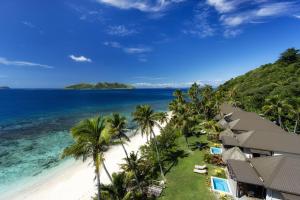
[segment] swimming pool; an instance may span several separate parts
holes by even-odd
[[[216,147],[210,147],[210,153],[213,154],[221,154],[222,152],[222,148]]]
[[[217,191],[218,192],[227,194],[231,195],[232,194],[231,191],[228,180],[226,179],[215,177],[212,176],[211,179],[211,186],[213,191]]]

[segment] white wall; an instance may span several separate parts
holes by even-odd
[[[281,195],[279,192],[273,190],[267,189],[266,200],[282,200]]]

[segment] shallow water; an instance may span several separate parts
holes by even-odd
[[[65,147],[73,142],[68,131],[72,126],[82,119],[100,114],[102,115],[114,112],[119,112],[126,116],[130,123],[130,117],[137,104],[150,104],[156,110],[166,110],[168,103],[171,99],[173,90],[167,89],[137,89],[135,90],[106,90],[102,91],[86,90],[82,91],[68,90],[4,90],[0,91],[0,193],[9,191],[12,187],[24,182],[24,180],[33,180],[37,177],[40,177],[55,166],[61,165],[64,161],[60,159],[60,154]]]

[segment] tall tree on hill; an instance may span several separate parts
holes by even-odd
[[[299,49],[291,48],[288,49],[282,53],[278,61],[286,64],[290,64],[295,62],[299,60],[300,58]]]
[[[282,120],[283,116],[285,116],[287,113],[292,111],[293,109],[291,105],[285,100],[279,97],[281,96],[278,95],[276,95],[266,99],[266,102],[264,106],[263,105],[263,110],[266,115],[276,118],[277,124],[282,128],[284,128]]]

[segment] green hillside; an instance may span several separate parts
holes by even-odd
[[[277,61],[273,63],[263,65],[243,75],[237,77],[228,81],[219,87],[219,89],[227,99],[232,103],[242,107],[246,110],[253,111],[264,114],[272,120],[276,120],[279,114],[283,116],[282,121],[285,121],[286,126],[292,127],[292,125],[299,116],[300,92],[300,57],[299,50],[291,48],[281,54]]]
[[[134,88],[130,85],[125,84],[121,83],[116,83],[118,82],[113,83],[103,82],[98,82],[100,83],[92,84],[86,83],[82,83],[71,85],[64,88],[69,89],[101,89],[131,89]]]

